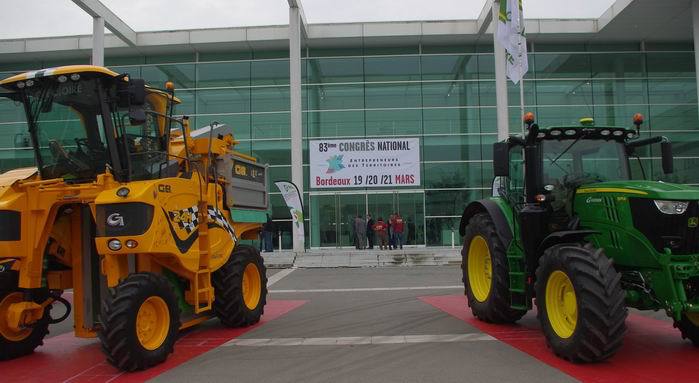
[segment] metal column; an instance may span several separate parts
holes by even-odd
[[[298,188],[303,203],[303,163],[302,140],[302,105],[301,76],[301,14],[298,6],[290,6],[289,11],[289,55],[290,77],[290,119],[291,141],[291,165],[292,181]],[[305,248],[304,241],[293,234],[293,252],[303,252]]]
[[[692,14],[693,34],[694,47],[695,61],[695,65],[696,71],[695,75],[697,83],[697,92],[699,92],[699,0],[693,0],[691,7]]]
[[[508,124],[509,120],[508,109],[508,99],[506,77],[505,49],[499,45],[495,37],[497,26],[499,20],[498,15],[500,6],[498,1],[494,1],[492,9],[492,18],[491,25],[493,33],[494,56],[495,66],[496,103],[498,140],[505,140],[509,135],[509,129]]]
[[[92,65],[100,66],[104,66],[104,35],[105,23],[103,17],[95,16],[97,17],[93,17],[93,32],[92,55]]]

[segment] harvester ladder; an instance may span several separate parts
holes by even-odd
[[[198,229],[199,233],[198,239],[199,245],[199,267],[195,277],[194,296],[194,310],[196,314],[206,311],[211,310],[214,298],[213,289],[211,282],[210,255],[210,244],[208,222],[208,209],[207,202],[204,200],[199,202],[200,221]]]

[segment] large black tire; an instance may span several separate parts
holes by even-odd
[[[520,319],[527,311],[511,308],[511,301],[509,287],[509,267],[505,248],[497,234],[495,226],[489,214],[481,213],[473,216],[466,227],[462,255],[462,280],[468,300],[468,304],[474,316],[483,321],[491,323],[513,323]],[[469,252],[473,252],[472,241],[478,237],[484,239],[489,253],[491,275],[487,297],[483,299],[477,299],[478,294],[474,282],[469,279]]]
[[[150,273],[139,273],[130,275],[116,286],[110,293],[102,306],[101,317],[102,329],[97,333],[102,343],[102,350],[106,354],[108,362],[121,370],[128,371],[142,370],[163,362],[173,350],[180,325],[180,312],[177,299],[172,287],[164,276]],[[155,323],[155,328],[159,327],[164,338],[156,334],[155,345],[143,344],[138,335],[137,317],[142,307],[148,306],[147,300],[155,302],[164,302],[167,315],[167,322]],[[165,318],[163,313],[159,318]]]
[[[52,305],[48,305],[44,310],[42,318],[32,325],[31,332],[19,334],[3,334],[2,329],[0,332],[0,361],[12,359],[33,353],[38,346],[43,345],[43,340],[49,332],[48,328],[51,320],[50,313]],[[3,311],[6,304],[15,303],[9,301],[15,298],[20,298],[17,287],[18,285],[18,274],[14,271],[5,271],[0,273],[0,311]],[[48,297],[48,292],[42,291],[36,297],[35,301],[39,303]],[[4,312],[0,312],[0,321],[3,321],[5,317]],[[0,324],[0,329],[5,328],[4,325]]]
[[[676,321],[674,325],[680,330],[683,339],[687,339],[691,341],[695,347],[699,347],[699,318],[697,318],[699,315],[693,314],[694,320],[690,319],[687,314],[683,314],[681,321]]]
[[[539,320],[549,346],[558,357],[577,363],[598,362],[613,356],[621,346],[626,329],[625,322],[627,311],[625,304],[625,293],[620,284],[621,275],[615,270],[611,261],[606,256],[602,249],[597,249],[589,244],[582,246],[572,244],[553,246],[545,251],[536,273],[536,301]],[[574,313],[572,320],[565,320],[566,316],[556,318],[556,305],[552,304],[551,310],[546,306],[549,296],[553,303],[558,301],[556,296],[561,294],[561,290],[557,290],[555,280],[561,280],[561,275],[561,271],[567,278],[575,300],[570,300]],[[568,336],[560,336],[561,331],[560,323],[556,331],[551,321],[562,320],[571,332]],[[564,296],[562,307],[566,306],[568,297]],[[571,310],[566,307],[559,310]],[[550,295],[547,297],[547,287]]]
[[[213,307],[214,312],[224,325],[230,327],[238,327],[247,326],[257,323],[264,312],[264,307],[266,303],[267,285],[266,268],[258,250],[251,246],[243,245],[237,245],[226,263],[212,274],[212,283],[215,290],[215,299]],[[260,282],[256,289],[259,293],[259,299],[248,302],[252,307],[248,307],[244,299],[243,276],[247,266],[251,265],[250,273],[254,271],[252,266],[256,267],[258,279],[245,282],[255,283]]]

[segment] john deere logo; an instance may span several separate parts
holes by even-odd
[[[688,227],[693,228],[699,226],[699,217],[690,217],[688,220]]]

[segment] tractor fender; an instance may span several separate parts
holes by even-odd
[[[546,249],[554,245],[564,243],[578,243],[584,241],[585,237],[589,235],[596,234],[600,234],[600,232],[595,230],[570,230],[568,231],[561,231],[555,232],[545,237],[537,249],[537,254],[539,255],[543,254]]]
[[[459,229],[459,233],[462,238],[465,234],[465,229],[468,223],[473,216],[480,213],[487,213],[491,218],[496,226],[497,234],[505,248],[508,248],[512,240],[513,236],[512,229],[503,211],[495,201],[488,199],[484,199],[472,202],[465,208],[460,221]]]

